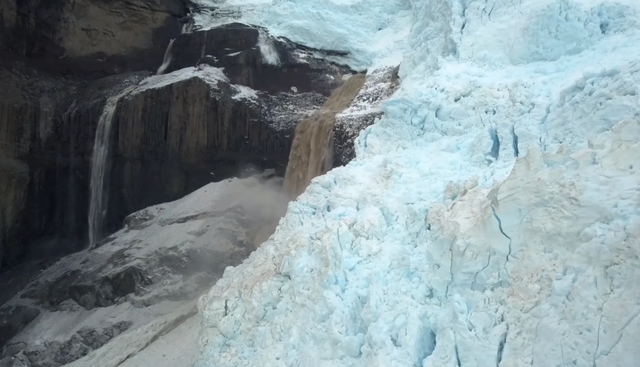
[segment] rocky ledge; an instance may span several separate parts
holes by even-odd
[[[165,61],[159,72],[169,72],[204,63],[213,66],[223,68],[231,83],[243,85],[255,89],[271,93],[286,92],[310,92],[319,93],[327,97],[342,83],[342,76],[354,72],[348,68],[326,60],[335,55],[336,51],[315,49],[294,43],[285,38],[272,38],[265,29],[238,23],[231,23],[216,28],[181,34],[171,44],[165,56]]]

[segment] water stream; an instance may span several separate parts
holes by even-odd
[[[108,191],[105,184],[108,178],[110,169],[109,159],[112,125],[115,110],[121,97],[128,93],[129,88],[122,93],[108,99],[99,120],[96,132],[92,157],[90,188],[90,204],[88,220],[89,220],[89,247],[94,248],[98,242],[102,239],[104,223],[107,211]]]

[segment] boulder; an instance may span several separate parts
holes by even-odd
[[[27,325],[34,320],[40,315],[40,311],[38,309],[21,305],[8,305],[0,308],[0,348],[8,341],[22,330]]]
[[[85,356],[94,350],[99,348],[128,329],[132,325],[132,321],[122,321],[100,328],[92,328],[84,327],[73,334],[69,339],[62,341],[56,340],[45,342],[44,345],[38,346],[21,353],[22,358],[18,357],[17,359],[31,367],[56,367],[63,366]]]

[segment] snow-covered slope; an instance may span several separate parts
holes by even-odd
[[[27,361],[26,367],[88,366],[115,367],[155,366],[180,367],[192,366],[198,355],[197,338],[200,322],[196,307],[196,299],[221,276],[225,267],[238,264],[273,231],[285,208],[288,199],[280,192],[282,178],[268,178],[268,174],[239,179],[231,179],[209,184],[176,201],[153,206],[132,214],[125,219],[126,226],[101,242],[98,247],[64,257],[43,271],[25,288],[1,307],[0,334],[3,343],[13,336],[0,353],[0,366],[20,366],[14,356]]]
[[[346,2],[270,1],[242,13],[241,18],[252,20],[292,39],[308,37],[315,47],[330,43],[333,35],[353,33],[353,37],[339,43],[353,52],[353,65],[373,65],[395,52],[402,55],[400,90],[384,105],[385,117],[359,135],[356,160],[317,179],[290,208],[273,237],[239,266],[228,270],[199,304],[203,319],[202,352],[197,366],[637,366],[640,331],[640,177],[638,170],[640,123],[640,3],[634,0],[507,0],[355,1]],[[407,42],[386,43],[381,52],[371,30],[354,20],[384,12],[400,26],[410,5],[413,20]],[[290,24],[314,30],[314,34],[298,33]],[[373,43],[365,52],[358,47],[365,38]],[[339,20],[324,28],[319,18]],[[221,8],[248,2],[224,1]]]

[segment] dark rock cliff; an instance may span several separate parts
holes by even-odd
[[[111,176],[109,207],[109,228],[117,228],[125,215],[153,204],[177,199],[207,183],[238,175],[243,167],[275,168],[280,175],[284,174],[294,128],[298,122],[324,102],[324,97],[316,93],[283,94],[272,95],[228,83],[220,71],[207,65],[188,68],[179,71],[183,76],[169,84],[164,83],[165,76],[156,76],[148,79],[119,102],[114,119],[114,161]]]
[[[59,74],[102,76],[137,70],[149,70],[157,66],[158,61],[162,56],[169,40],[180,34],[181,25],[178,19],[188,14],[184,0],[137,0],[119,1],[95,0],[0,0],[0,48],[14,60],[21,60],[41,70]]]
[[[265,30],[238,23],[232,23],[213,29],[181,34],[175,41],[172,47],[172,58],[165,71],[169,72],[203,63],[223,68],[231,83],[243,85],[259,90],[271,93],[298,91],[298,93],[309,92],[316,92],[328,97],[342,82],[341,77],[348,69],[325,61],[324,56],[336,56],[336,51],[319,50],[301,46],[283,38],[270,38]],[[270,56],[270,60],[265,60],[263,56],[265,53]]]
[[[0,70],[0,78],[13,88],[0,90],[0,264],[5,265],[12,264],[27,255],[41,259],[79,249],[84,241],[83,235],[86,230],[86,210],[89,186],[89,168],[96,122],[102,111],[105,94],[140,80],[146,74],[133,74],[125,76],[116,76],[88,83],[62,79],[39,73],[29,74],[27,68]]]
[[[263,30],[240,24],[232,24],[212,30],[181,34],[178,20],[185,12],[181,0],[115,2],[94,0],[41,2],[1,0],[1,11],[0,104],[0,268],[24,260],[25,256],[44,259],[77,250],[86,244],[91,158],[96,128],[107,98],[119,94],[127,87],[134,86],[159,67],[170,39],[175,38],[165,75],[151,77],[121,99],[114,117],[114,124],[107,229],[117,229],[127,214],[150,205],[177,199],[209,182],[236,175],[245,165],[276,169],[283,175],[295,124],[319,106],[350,70],[322,60],[323,51],[309,49],[282,39],[270,39]],[[225,70],[214,84],[206,76],[210,70]],[[265,44],[278,60],[265,60]]]
[[[101,112],[106,92],[122,84],[122,75],[96,80],[105,76],[129,72],[156,69],[169,40],[179,35],[182,26],[179,19],[188,13],[184,0],[137,0],[123,1],[89,0],[0,0],[0,267],[15,263],[27,253],[44,258],[78,248],[86,226],[86,205],[88,193],[89,162],[97,118]],[[35,246],[34,240],[42,238]]]

